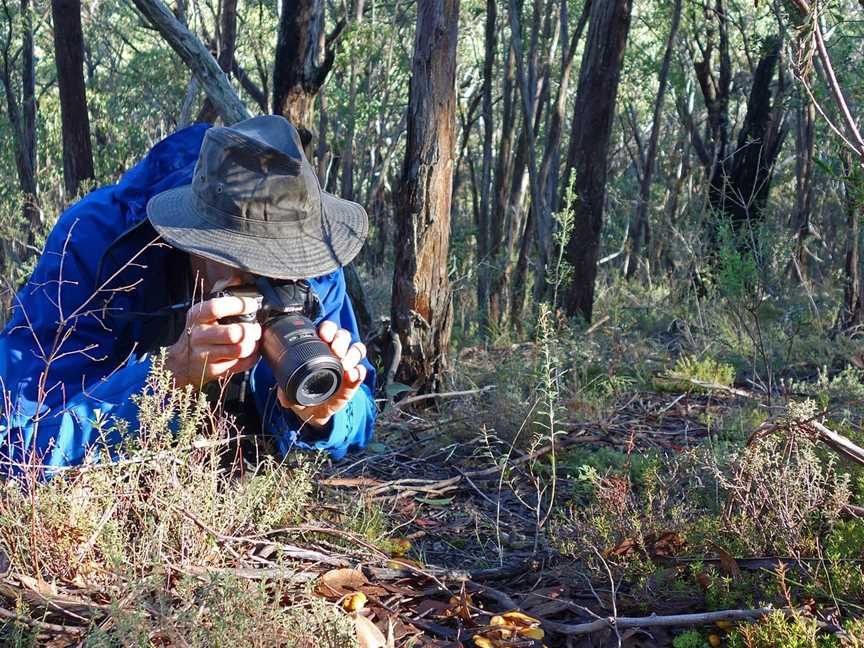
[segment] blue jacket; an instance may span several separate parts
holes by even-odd
[[[166,338],[166,325],[147,316],[172,305],[178,283],[184,282],[188,257],[160,242],[145,216],[148,199],[163,190],[190,183],[206,125],[188,127],[161,141],[115,185],[98,189],[65,211],[48,237],[44,251],[28,283],[16,294],[10,320],[0,336],[0,383],[5,401],[0,418],[0,454],[4,473],[19,473],[25,462],[54,467],[79,464],[101,433],[94,422],[112,417],[125,420],[133,432],[137,429],[137,408],[130,397],[144,389],[154,349],[174,341]],[[295,446],[328,450],[334,458],[341,458],[350,447],[364,447],[371,437],[376,410],[372,396],[376,374],[368,363],[365,383],[345,408],[333,417],[322,438],[310,444],[298,437],[299,420],[276,402],[273,374],[265,362],[257,362],[249,382],[266,433],[273,435],[282,454]],[[341,270],[309,281],[322,302],[322,319],[333,320],[359,341],[357,325]],[[109,441],[120,441],[116,431]]]

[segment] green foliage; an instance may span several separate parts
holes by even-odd
[[[683,632],[675,637],[672,643],[673,648],[708,648],[709,645],[700,632],[692,629]]]
[[[826,367],[820,368],[815,381],[793,381],[790,389],[794,392],[813,397],[821,409],[826,409],[833,404],[864,400],[864,371],[848,365],[841,371],[832,376]]]
[[[841,645],[838,639],[830,635],[820,634],[816,620],[798,615],[790,617],[779,611],[774,611],[767,615],[757,623],[741,625],[728,636],[729,648],[774,648],[778,646],[785,648],[833,648]]]
[[[144,393],[138,398],[140,433],[124,442],[116,462],[98,463],[99,451],[94,451],[90,462],[43,483],[6,481],[0,493],[0,541],[17,569],[40,574],[46,581],[85,582],[106,592],[112,621],[88,640],[92,646],[148,645],[153,633],[164,630],[168,619],[173,630],[191,646],[240,645],[299,645],[317,633],[342,639],[315,645],[342,646],[341,640],[352,636],[336,610],[309,603],[300,591],[291,593],[297,605],[285,606],[281,601],[289,592],[270,583],[232,577],[230,571],[242,545],[270,539],[276,530],[301,524],[311,496],[314,467],[303,457],[291,468],[267,457],[255,466],[247,465],[241,477],[225,470],[223,454],[227,436],[235,433],[228,420],[216,420],[200,392],[176,389],[158,357]],[[277,542],[274,563],[290,572],[290,563],[283,564]],[[99,421],[105,434],[116,432],[110,420]],[[154,601],[158,603],[159,615],[147,613]],[[256,541],[236,540],[248,536]]]
[[[701,360],[694,356],[683,356],[677,360],[673,368],[667,371],[656,380],[658,387],[672,391],[692,391],[704,393],[712,391],[707,387],[698,383],[705,383],[709,385],[731,386],[735,378],[735,370],[731,365],[723,363],[711,357],[706,357]]]

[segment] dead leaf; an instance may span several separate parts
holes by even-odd
[[[735,580],[740,580],[742,576],[741,570],[735,558],[727,551],[722,547],[713,542],[710,543],[717,553],[720,563],[721,571]]]
[[[385,637],[381,631],[368,619],[355,613],[354,621],[357,637],[360,648],[389,648]]]
[[[628,555],[638,549],[638,543],[632,538],[626,538],[618,543],[615,547],[604,552],[604,557],[623,557]]]
[[[340,568],[331,570],[322,575],[316,587],[316,592],[321,596],[328,598],[339,598],[354,592],[369,583],[365,576],[360,570],[347,568]]]
[[[686,543],[682,536],[676,532],[667,531],[662,533],[657,536],[650,534],[646,537],[646,545],[648,548],[648,553],[653,557],[671,557],[679,553],[684,547]]]

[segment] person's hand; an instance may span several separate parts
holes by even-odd
[[[255,312],[257,308],[257,301],[228,295],[207,300],[194,305],[187,313],[186,327],[179,340],[167,350],[166,367],[173,373],[176,385],[180,388],[190,384],[199,387],[213,380],[226,375],[245,371],[253,367],[258,358],[258,344],[262,333],[260,323],[246,323],[219,324],[218,319]]]
[[[300,420],[315,427],[322,427],[327,424],[333,415],[344,407],[360,387],[366,376],[367,370],[361,361],[366,355],[366,348],[361,342],[351,343],[351,332],[339,328],[337,324],[331,321],[323,321],[318,328],[319,337],[324,341],[341,361],[343,372],[343,381],[338,391],[326,402],[316,406],[304,406],[291,402],[281,388],[278,392],[279,403],[284,407],[294,412]]]

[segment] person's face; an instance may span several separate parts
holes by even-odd
[[[190,253],[190,265],[196,289],[206,295],[216,290],[220,290],[226,287],[250,283],[254,283],[254,276],[248,272],[202,257]]]

